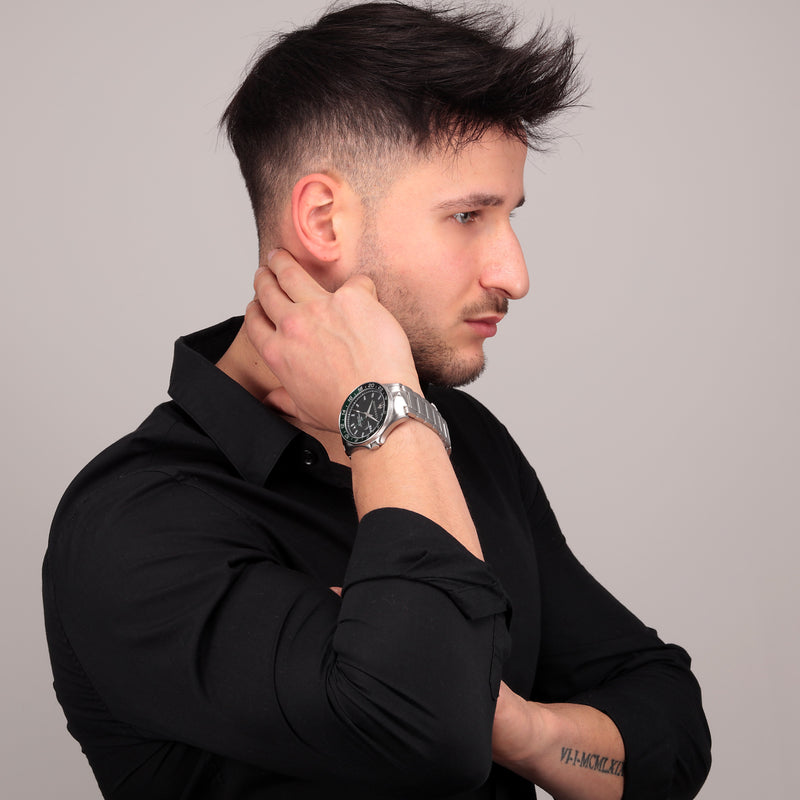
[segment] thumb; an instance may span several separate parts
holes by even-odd
[[[370,294],[372,297],[377,298],[377,290],[374,282],[370,277],[362,273],[357,273],[348,278],[343,285],[352,288],[357,288]]]

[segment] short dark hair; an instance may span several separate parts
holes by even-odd
[[[345,177],[364,197],[404,152],[423,152],[435,147],[459,149],[495,127],[538,150],[550,139],[545,124],[555,114],[576,103],[581,93],[572,33],[557,34],[542,24],[531,38],[517,45],[511,41],[518,22],[509,12],[492,7],[466,11],[445,7],[422,7],[403,2],[372,2],[331,9],[314,24],[274,38],[256,59],[220,120],[238,159],[256,217],[260,237],[271,232],[296,180],[309,172],[334,170]]]

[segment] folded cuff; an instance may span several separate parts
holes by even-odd
[[[500,583],[484,562],[474,556],[439,525],[416,512],[397,508],[381,508],[371,512],[362,518],[344,581],[343,590],[359,582],[384,578],[399,578],[426,583],[446,593],[454,604],[467,619],[473,620],[500,614],[508,614],[510,610],[508,599]]]

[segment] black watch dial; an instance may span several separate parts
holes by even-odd
[[[352,393],[344,403],[340,418],[340,431],[343,438],[351,444],[359,444],[365,442],[379,430],[386,419],[388,407],[388,394],[382,385],[378,383],[367,383],[360,386]]]

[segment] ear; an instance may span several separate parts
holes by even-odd
[[[301,244],[312,257],[323,262],[335,261],[341,257],[341,237],[337,236],[338,230],[338,218],[345,204],[346,187],[339,180],[323,173],[314,173],[305,176],[298,180],[293,189],[291,200],[291,215],[294,232]]]

